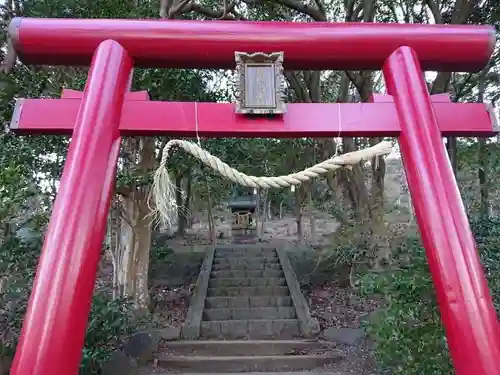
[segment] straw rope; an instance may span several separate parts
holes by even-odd
[[[265,177],[251,176],[240,172],[194,143],[182,140],[171,140],[164,147],[160,164],[154,175],[152,193],[155,206],[154,211],[163,224],[170,224],[170,220],[177,211],[175,196],[175,186],[171,181],[166,166],[169,157],[176,146],[189,153],[211,168],[230,180],[243,186],[255,188],[284,188],[294,186],[318,177],[343,167],[354,165],[364,160],[389,154],[392,150],[392,143],[385,141],[368,148],[333,157],[299,172],[281,176]]]

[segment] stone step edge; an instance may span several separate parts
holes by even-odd
[[[338,372],[322,371],[318,371],[314,370],[313,372],[309,371],[298,371],[276,372],[257,372],[235,373],[237,372],[231,373],[225,373],[225,375],[240,375],[244,374],[249,375],[358,375],[351,372]],[[182,375],[220,375],[220,373],[201,373],[183,372]]]
[[[213,289],[211,290],[226,289],[231,289],[229,290],[238,289],[242,289],[246,290],[253,289],[274,289],[278,288],[283,289],[288,289],[287,285],[278,286],[280,285],[273,286],[275,285],[267,286],[260,286],[256,285],[254,286],[220,286],[208,287],[208,290]],[[262,297],[269,296],[267,295],[263,295]],[[243,294],[242,297],[246,297]],[[254,296],[257,297],[261,297],[259,296]]]
[[[261,359],[283,359],[287,358],[294,359],[302,358],[300,359],[311,358],[311,359],[318,358],[327,358],[331,357],[340,358],[343,356],[339,350],[332,350],[331,352],[319,354],[295,355],[276,355],[262,356],[264,355],[256,356],[197,356],[187,355],[185,356],[181,355],[159,354],[157,357],[159,361],[163,361],[168,362],[169,360],[174,361],[178,361],[185,360],[191,362],[209,361],[214,362],[239,361],[245,360],[252,361],[257,361]]]
[[[299,323],[299,320],[296,318],[293,318],[289,319],[251,319],[231,320],[220,320],[202,321],[202,324],[207,324],[224,323],[224,324],[228,323],[232,324],[236,322],[295,322]],[[270,340],[268,341],[272,341],[274,340]],[[262,340],[265,341],[267,340]]]
[[[234,311],[241,311],[245,310],[254,311],[265,309],[271,309],[275,310],[280,309],[294,309],[294,307],[292,306],[251,306],[253,307],[233,308],[209,308],[205,307],[204,312],[211,311],[213,312],[218,311],[225,311],[229,310]]]
[[[283,305],[276,302],[279,302],[275,300],[265,304],[249,305],[241,308],[247,308],[253,307],[257,308],[262,307],[294,307],[293,302],[290,296],[258,296],[254,297],[236,296],[207,296],[204,305],[207,306],[208,302],[213,303],[218,301],[222,301],[222,299],[229,299],[228,306],[232,304],[231,300],[234,301],[239,300],[243,301],[244,300],[249,300],[250,303],[252,301],[248,299],[266,298],[281,299],[288,298],[287,302],[292,303],[289,305]],[[225,308],[232,308],[230,307],[222,307]]]
[[[223,277],[211,276],[210,280],[246,280],[250,279],[252,280],[256,278],[251,277]],[[276,277],[272,276],[271,277],[267,276],[268,277],[262,277],[259,279],[270,279],[285,280],[286,282],[286,278],[283,276]]]
[[[273,274],[278,273],[281,275],[285,273],[281,270],[276,270],[272,269],[274,270],[262,270],[248,271],[244,270],[228,271],[221,271],[217,270],[217,271],[212,270],[211,273],[213,277],[215,277],[220,276],[217,274],[224,273],[235,273],[233,272],[242,273],[261,273],[259,274],[269,273]],[[261,275],[259,277],[261,276],[266,277],[270,277],[268,276]],[[284,277],[282,276],[277,276],[280,277]],[[249,277],[253,277],[255,276],[251,276]],[[271,276],[274,277],[276,276]]]
[[[261,253],[257,254],[216,254],[213,259],[279,259],[276,253],[270,254]]]
[[[249,365],[253,369],[257,371],[261,368],[273,368],[273,373],[276,375],[283,373],[280,370],[274,369],[276,367],[289,372],[293,371],[293,367],[297,367],[297,370],[314,370],[316,368],[322,368],[325,364],[339,362],[345,357],[340,351],[336,350],[325,354],[307,355],[280,355],[258,356],[227,356],[223,357],[203,356],[174,356],[166,354],[157,356],[155,362],[159,367],[175,369],[185,374],[182,368],[187,370],[191,367],[191,372],[196,373],[203,373],[203,371],[196,372],[195,368],[200,365],[210,367],[222,366],[217,373],[235,373],[234,369],[231,371],[235,366],[239,369]],[[249,373],[248,367],[241,372]]]
[[[293,339],[279,339],[275,340],[271,339],[238,340],[234,339],[226,340],[204,339],[193,340],[170,341],[165,349],[160,349],[160,353],[168,353],[171,355],[177,355],[186,356],[191,355],[206,356],[208,355],[216,357],[225,356],[252,356],[289,355],[293,353],[297,350],[330,350],[336,346],[329,342],[315,340]],[[307,352],[302,354],[312,354]]]
[[[199,373],[204,373],[207,368],[217,369],[218,373],[227,373],[259,371],[262,372],[273,372],[277,375],[278,372],[286,371],[290,372],[295,370],[304,371],[318,369],[323,369],[324,365],[341,361],[345,357],[338,350],[320,355],[281,355],[259,356],[223,356],[219,357],[207,356],[180,356],[162,355],[157,357],[155,361],[159,367],[170,369],[174,369],[184,374],[186,372]]]
[[[270,306],[264,307],[233,308],[204,308],[202,320],[204,322],[222,321],[217,319],[210,319],[211,315],[216,315],[223,314],[229,310],[231,315],[227,320],[234,321],[257,320],[291,319],[297,319],[297,315],[294,307],[290,306],[280,306],[278,307]],[[260,314],[261,318],[256,317],[256,315]],[[267,318],[263,316],[267,314]]]
[[[276,345],[284,345],[288,344],[293,345],[322,345],[326,346],[332,344],[328,341],[314,340],[305,340],[301,339],[291,340],[270,339],[264,340],[215,340],[209,339],[205,340],[201,339],[199,340],[187,340],[169,341],[168,344],[169,348],[173,348],[186,345],[189,346],[205,346],[210,344],[223,346],[226,345],[257,345],[271,344]]]
[[[249,287],[282,286],[286,286],[286,277],[263,277],[256,279],[251,277],[237,278],[217,277],[211,276],[208,282],[216,283],[214,282],[221,283],[233,283],[244,282],[241,280],[272,280],[276,282],[284,282],[284,285],[280,285],[276,284],[268,285],[257,284],[251,285],[241,285],[241,287]],[[227,285],[227,287],[240,287],[239,285]]]
[[[230,257],[232,258],[214,258],[214,264],[236,263],[239,264],[253,263],[266,264],[279,264],[279,258],[277,257],[273,258],[255,257],[244,257],[236,258]]]

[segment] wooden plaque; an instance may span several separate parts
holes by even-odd
[[[283,62],[283,53],[264,54],[260,53],[249,54],[241,52],[235,52],[237,75],[236,87],[236,99],[237,97],[236,109],[236,113],[265,115],[266,114],[283,114],[286,110],[286,105],[284,102],[284,82],[282,62]]]

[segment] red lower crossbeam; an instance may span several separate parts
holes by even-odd
[[[285,115],[272,118],[266,117],[248,117],[234,113],[234,104],[149,101],[146,92],[129,93],[124,104],[120,124],[121,135],[164,135],[184,137],[194,137],[198,128],[199,135],[209,137],[270,137],[283,138],[308,137],[361,136],[365,137],[398,136],[401,130],[398,115],[391,96],[375,95],[374,103],[312,104],[290,104]],[[17,133],[71,134],[80,105],[79,92],[64,90],[63,99],[22,99],[18,101],[10,128]],[[451,136],[492,136],[498,132],[490,107],[481,103],[451,103],[447,96],[437,95],[432,97],[434,108],[442,135]]]

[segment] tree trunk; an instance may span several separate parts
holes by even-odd
[[[256,228],[256,232],[257,238],[261,239],[261,228],[259,224],[260,224],[261,216],[261,204],[260,189],[257,188],[256,190],[255,188],[256,204],[254,216]]]
[[[472,13],[475,1],[467,0],[457,0],[454,5],[451,15],[451,24],[462,24],[466,23]],[[452,76],[450,72],[439,72],[432,85],[431,94],[435,94],[444,93],[448,91],[449,84]],[[455,176],[457,171],[457,141],[455,137],[447,137],[446,147],[450,160]],[[443,24],[443,17],[441,13],[441,9],[437,0],[428,0],[427,4],[433,15],[436,24]]]
[[[182,174],[178,174],[175,179],[176,191],[176,203],[178,208],[177,213],[177,235],[181,237],[185,237],[186,233],[186,229],[188,226],[188,220],[190,216],[190,207],[191,183],[192,179],[190,174],[186,177]],[[183,181],[186,185],[186,189],[183,189]]]
[[[447,137],[446,149],[448,154],[453,172],[456,177],[458,165],[457,154],[457,138],[455,137]]]
[[[122,203],[124,214],[126,218],[122,218],[120,232],[120,246],[121,262],[118,280],[123,296],[131,298],[134,302],[137,310],[147,310],[149,305],[148,281],[149,259],[151,244],[151,221],[148,216],[149,210],[146,199],[139,203],[132,198],[124,198]]]
[[[310,226],[310,242],[311,244],[315,244],[317,243],[316,222],[316,218],[314,212],[313,191],[313,184],[311,184],[311,187],[309,192],[308,203],[308,210]]]
[[[269,206],[267,201],[268,195],[268,189],[265,189],[263,199],[262,205],[263,209],[261,220],[260,226],[261,224],[261,226],[259,238],[260,238],[264,235],[265,231],[265,224],[267,219],[268,213],[268,206]]]
[[[148,282],[149,258],[151,244],[152,226],[148,201],[150,186],[144,183],[141,175],[137,181],[128,186],[117,189],[120,194],[118,206],[120,210],[120,226],[116,231],[119,244],[115,247],[114,256],[116,267],[118,291],[121,296],[131,298],[137,310],[142,311],[147,311],[149,303]],[[145,176],[149,175],[156,165],[155,152],[155,138],[141,137],[125,139],[123,144],[124,162],[124,168],[133,169]]]
[[[478,177],[480,188],[480,215],[486,217],[490,215],[489,192],[488,172],[489,166],[489,156],[487,142],[487,138],[482,137],[478,139],[478,158],[479,160]],[[480,103],[484,102],[484,95],[486,83],[486,75],[488,68],[481,72],[479,79],[478,96],[478,102]]]
[[[213,216],[211,195],[209,186],[208,179],[206,180],[207,196],[207,217],[209,229],[209,235],[211,243],[212,244],[216,244],[215,224]]]
[[[175,194],[177,209],[177,235],[181,237],[185,237],[186,222],[185,218],[184,205],[184,201],[182,193],[182,185],[183,177],[180,173],[175,176],[175,188],[176,186]]]
[[[5,293],[8,287],[8,276],[0,276],[0,294]]]
[[[302,216],[303,218],[302,206],[304,195],[305,188],[304,183],[300,185],[295,187],[295,212],[297,228],[297,237],[298,243],[303,244],[304,242],[304,238]]]
[[[186,196],[184,202],[184,211],[186,223],[186,227],[191,228],[192,228],[192,222],[191,205],[192,183],[192,177],[191,173],[188,173],[186,180]]]
[[[120,250],[120,232],[121,222],[119,208],[119,202],[117,202],[115,197],[112,203],[110,211],[108,228],[109,240],[110,244],[109,249],[112,261],[113,273],[113,299],[120,297],[122,293],[118,279],[120,262],[121,257]]]

